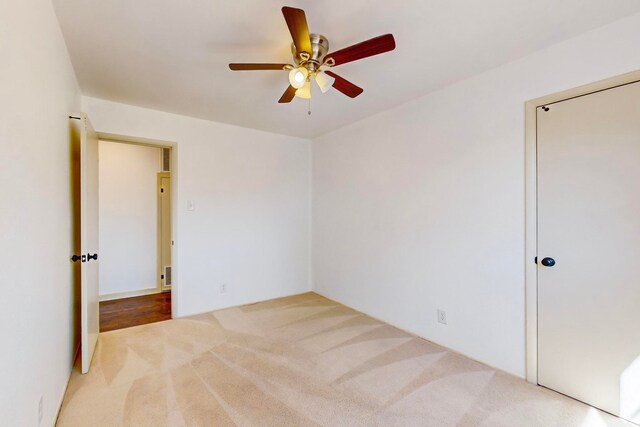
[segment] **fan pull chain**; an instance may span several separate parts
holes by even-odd
[[[309,98],[308,103],[308,114],[310,117],[311,113],[311,98]]]

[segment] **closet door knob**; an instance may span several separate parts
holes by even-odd
[[[542,259],[541,264],[546,267],[553,267],[555,264],[556,263],[554,259],[549,257],[546,257]]]

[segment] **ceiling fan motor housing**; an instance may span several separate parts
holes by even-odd
[[[329,41],[325,36],[317,34],[309,34],[310,38],[312,51],[308,60],[308,68],[311,70],[316,70],[323,62],[325,57],[329,51]],[[300,64],[301,58],[300,54],[303,52],[298,52],[294,43],[292,43],[291,48],[295,62]]]

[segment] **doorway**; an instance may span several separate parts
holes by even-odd
[[[103,332],[171,319],[172,250],[171,221],[171,157],[172,147],[135,143],[114,139],[101,138],[99,142],[99,240],[101,259],[99,287],[100,291],[100,331]]]
[[[527,103],[527,380],[640,424],[640,313],[636,306],[640,298],[640,265],[636,262],[640,253],[640,123],[640,76],[635,73]]]

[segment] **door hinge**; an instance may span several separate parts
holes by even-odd
[[[164,280],[164,274],[161,275],[161,280]]]
[[[163,187],[162,189],[161,187],[161,193],[165,192],[164,191]]]

